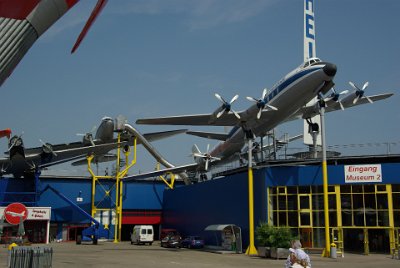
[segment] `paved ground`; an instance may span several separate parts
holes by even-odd
[[[99,242],[99,245],[77,245],[74,243],[54,243],[47,245],[38,245],[41,246],[48,246],[53,248],[53,267],[57,268],[68,267],[83,267],[87,268],[92,267],[100,268],[105,267],[126,267],[177,268],[182,267],[186,268],[219,267],[223,268],[234,267],[276,267],[283,268],[285,260],[275,260],[256,257],[251,257],[244,254],[219,254],[207,252],[200,250],[178,249],[171,249],[161,248],[157,242],[150,246],[142,246],[132,245],[128,242],[123,242],[115,244],[111,242]],[[333,259],[327,258],[323,258],[317,255],[311,255],[312,266],[315,268],[320,267],[328,268],[335,267],[364,268],[400,267],[400,260],[392,259],[390,255],[373,254],[368,256],[352,254],[346,254],[344,258]],[[7,267],[7,249],[4,245],[0,245],[0,267]]]

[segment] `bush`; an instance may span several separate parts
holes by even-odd
[[[271,247],[271,237],[273,237],[274,233],[274,227],[265,223],[260,223],[258,227],[256,229],[256,240],[258,241],[258,245],[264,247]]]
[[[271,247],[280,248],[290,248],[290,242],[295,239],[290,230],[290,228],[286,227],[276,227],[269,225],[266,223],[260,223],[256,230],[256,238],[258,242],[259,246]]]

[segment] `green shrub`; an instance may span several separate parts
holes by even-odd
[[[276,227],[269,225],[266,223],[260,223],[256,230],[256,237],[259,246],[271,247],[280,248],[290,248],[290,242],[295,239],[291,232],[290,228],[286,227]]]

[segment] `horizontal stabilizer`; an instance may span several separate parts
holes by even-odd
[[[186,134],[192,135],[204,138],[225,141],[228,139],[229,135],[225,133],[218,133],[210,132],[192,131],[187,131]]]
[[[162,139],[187,132],[188,129],[180,129],[176,130],[166,131],[150,133],[143,134],[146,140],[150,142]]]

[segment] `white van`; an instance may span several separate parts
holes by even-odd
[[[131,244],[144,244],[148,243],[150,245],[153,243],[154,239],[154,235],[153,226],[151,225],[136,225],[134,228],[132,233],[131,234]]]

